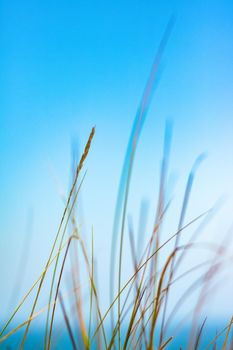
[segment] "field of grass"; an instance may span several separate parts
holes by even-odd
[[[144,234],[143,230],[137,237],[129,219],[127,222],[127,207],[130,194],[130,185],[135,155],[140,134],[149,105],[158,80],[158,67],[173,24],[172,18],[162,39],[133,125],[120,180],[113,227],[111,256],[110,267],[110,282],[109,291],[111,302],[107,309],[101,308],[101,282],[106,276],[96,276],[96,261],[99,252],[95,250],[94,235],[91,231],[91,247],[87,247],[75,215],[75,206],[85,179],[85,161],[90,151],[95,132],[95,128],[92,129],[74,175],[73,183],[68,196],[64,201],[64,211],[47,260],[43,270],[2,328],[0,334],[0,348],[18,349],[85,349],[145,349],[149,350],[156,349],[232,349],[231,330],[233,319],[227,320],[225,325],[211,339],[207,330],[207,320],[202,314],[202,308],[210,294],[214,293],[219,281],[219,277],[224,266],[230,259],[227,254],[227,238],[216,244],[203,244],[197,241],[199,233],[203,231],[215,212],[216,205],[186,223],[186,214],[196,172],[204,157],[203,155],[198,156],[188,177],[178,223],[177,230],[168,235],[167,239],[163,240],[161,235],[166,215],[170,208],[171,199],[167,197],[166,187],[167,183],[172,126],[167,122],[164,140],[164,146],[156,214],[152,231],[148,242],[141,244]],[[212,253],[212,258],[203,262],[198,260],[194,266],[186,266],[184,262],[187,255],[194,249],[204,249]],[[134,273],[123,283],[123,248],[126,233],[131,244],[127,262],[132,265]],[[176,328],[172,327],[179,311],[184,303],[194,292],[197,296],[191,306],[186,317],[176,322]],[[65,298],[61,284],[68,259],[71,267],[69,277],[73,288]],[[28,298],[32,301],[31,310],[27,320],[15,327],[14,320],[23,308]],[[174,298],[172,294],[176,284],[189,275],[191,281],[186,288],[182,288],[176,296],[174,306],[169,308],[169,301]],[[39,333],[35,336],[36,342],[32,345],[30,333],[32,322],[43,315],[44,322]],[[59,339],[59,330],[54,326],[58,307],[62,310],[62,329],[66,328],[65,339]],[[49,283],[48,303],[41,309],[37,309],[45,283]],[[185,329],[185,342],[177,346],[179,328]],[[182,243],[182,234],[188,230],[192,232],[186,243]],[[11,338],[17,334],[21,335],[17,339],[17,345],[11,345]],[[83,285],[83,275],[86,275],[85,292]]]

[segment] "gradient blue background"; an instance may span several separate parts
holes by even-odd
[[[172,119],[174,123],[170,171],[172,192],[175,198],[170,221],[171,227],[175,228],[187,175],[197,155],[204,151],[208,156],[198,172],[187,220],[207,209],[224,193],[229,197],[213,228],[206,231],[208,239],[221,237],[230,226],[232,217],[233,171],[233,2],[229,0],[163,1],[2,1],[0,11],[1,44],[0,49],[0,93],[1,99],[0,122],[0,138],[1,176],[0,199],[1,227],[0,240],[0,273],[1,277],[0,304],[1,311],[9,301],[9,294],[16,276],[25,237],[29,213],[33,212],[32,240],[29,253],[30,264],[26,268],[26,275],[22,294],[38,275],[45,263],[63,208],[60,193],[68,193],[73,144],[81,153],[92,126],[96,125],[96,134],[91,151],[85,166],[88,170],[82,194],[82,227],[89,241],[92,224],[94,228],[99,262],[99,276],[106,274],[106,261],[109,257],[110,241],[117,188],[122,164],[131,127],[158,44],[170,15],[174,13],[177,19],[173,32],[162,61],[163,72],[161,81],[152,103],[140,140],[133,177],[129,212],[133,213],[136,227],[141,198],[150,201],[150,218],[153,222],[157,192],[165,122],[167,118]],[[224,316],[227,311],[226,302],[210,311],[214,314]],[[104,284],[101,294],[108,294]],[[224,294],[230,296],[231,291]]]

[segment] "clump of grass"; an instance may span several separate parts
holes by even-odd
[[[57,305],[60,304],[68,339],[73,349],[124,349],[157,349],[161,350],[172,346],[176,333],[171,334],[170,325],[173,319],[186,300],[199,289],[199,295],[189,315],[191,323],[188,349],[199,349],[208,319],[200,320],[202,307],[215,285],[216,277],[227,262],[226,256],[226,239],[220,245],[202,244],[196,242],[196,237],[213,215],[214,207],[185,223],[186,216],[196,170],[203,157],[198,157],[188,177],[179,219],[177,230],[162,241],[161,232],[171,201],[166,199],[166,188],[172,129],[169,123],[166,127],[163,156],[156,213],[152,232],[142,252],[136,248],[135,233],[129,220],[129,229],[130,251],[134,272],[126,282],[122,284],[122,273],[124,236],[126,231],[126,223],[127,205],[130,192],[130,183],[137,143],[155,86],[160,61],[173,24],[173,19],[171,19],[160,44],[132,130],[126,155],[119,187],[113,230],[112,242],[110,290],[111,302],[105,313],[101,308],[97,282],[93,230],[92,235],[91,253],[89,256],[87,247],[76,222],[75,207],[85,175],[80,180],[80,175],[86,159],[90,150],[95,128],[91,132],[75,172],[73,182],[65,205],[64,210],[45,268],[9,318],[0,333],[0,343],[4,344],[6,340],[20,329],[25,328],[19,349],[24,349],[32,321],[46,312],[45,329],[41,336],[44,350],[53,349],[56,339],[52,338]],[[203,262],[197,261],[196,265],[188,268],[186,272],[178,273],[184,259],[191,250],[200,248],[214,252],[213,258]],[[206,266],[206,270],[185,289],[180,290],[179,298],[171,310],[167,307],[175,283]],[[36,292],[28,319],[17,327],[9,330],[10,325],[34,289]],[[224,329],[218,333],[205,349],[216,349],[218,337],[222,337],[221,350],[229,349],[231,344],[230,333],[233,321],[233,317]],[[72,291],[68,299],[64,297],[61,286],[68,256],[71,260],[71,275]],[[48,272],[52,268],[52,275],[47,305],[40,310],[36,310]],[[87,275],[89,290],[89,302],[84,302],[82,279],[83,274]],[[183,232],[195,224],[195,228],[189,241],[185,244],[180,244]],[[117,279],[117,292],[114,296],[114,283]],[[66,239],[69,224],[73,229]],[[80,256],[85,264],[85,270],[80,265]],[[118,257],[118,274],[114,272]],[[69,301],[72,307],[70,312],[66,307]],[[118,256],[116,248],[119,236],[119,247]],[[88,319],[84,316],[87,309],[89,310]],[[72,318],[75,314],[76,320],[75,325]],[[169,252],[164,248],[171,247]]]

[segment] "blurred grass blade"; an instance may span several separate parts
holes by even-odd
[[[72,345],[74,350],[78,350],[77,349],[74,338],[70,323],[69,322],[69,321],[65,307],[62,296],[61,291],[60,293],[59,291],[58,296],[62,310],[62,311],[67,328]]]
[[[134,159],[136,148],[138,141],[153,94],[156,81],[158,84],[158,71],[160,64],[161,58],[172,30],[174,23],[174,17],[172,16],[169,21],[166,28],[153,63],[149,78],[145,88],[143,96],[134,121],[126,153],[120,180],[116,204],[113,226],[110,269],[110,303],[113,298],[114,292],[115,260],[116,252],[116,243],[120,226],[121,224],[120,233],[120,250],[119,255],[118,288],[118,294],[121,286],[121,274],[122,258],[123,242],[125,221],[130,183]],[[120,296],[119,294],[118,307],[118,320],[119,322],[120,308]],[[113,309],[111,312],[112,326],[114,321]],[[119,329],[119,339],[120,337],[120,327]]]

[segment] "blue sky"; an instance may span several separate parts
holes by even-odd
[[[229,196],[224,212],[217,223],[221,231],[227,229],[231,221],[233,160],[232,156],[233,142],[232,134],[233,130],[233,4],[231,0],[163,1],[12,1],[3,1],[1,3],[1,45],[0,49],[1,77],[0,87],[1,103],[0,117],[1,199],[0,271],[4,287],[0,291],[0,300],[7,300],[8,291],[16,274],[29,210],[33,209],[34,223],[32,246],[33,268],[28,269],[26,285],[30,286],[32,281],[42,269],[59,221],[63,206],[59,194],[60,188],[68,189],[72,144],[77,144],[79,149],[83,148],[92,126],[96,124],[96,135],[86,166],[88,173],[82,195],[82,203],[87,233],[94,226],[97,238],[97,249],[100,253],[100,270],[110,246],[106,236],[110,237],[118,182],[132,123],[158,44],[170,15],[175,13],[177,20],[162,62],[162,78],[152,103],[139,144],[134,173],[129,211],[134,213],[136,222],[141,199],[146,197],[151,204],[149,214],[153,217],[162,149],[165,122],[167,118],[173,119],[174,127],[170,170],[177,202],[171,220],[175,225],[186,177],[197,155],[204,151],[209,155],[199,171],[189,214],[189,218],[210,207],[223,192]]]

